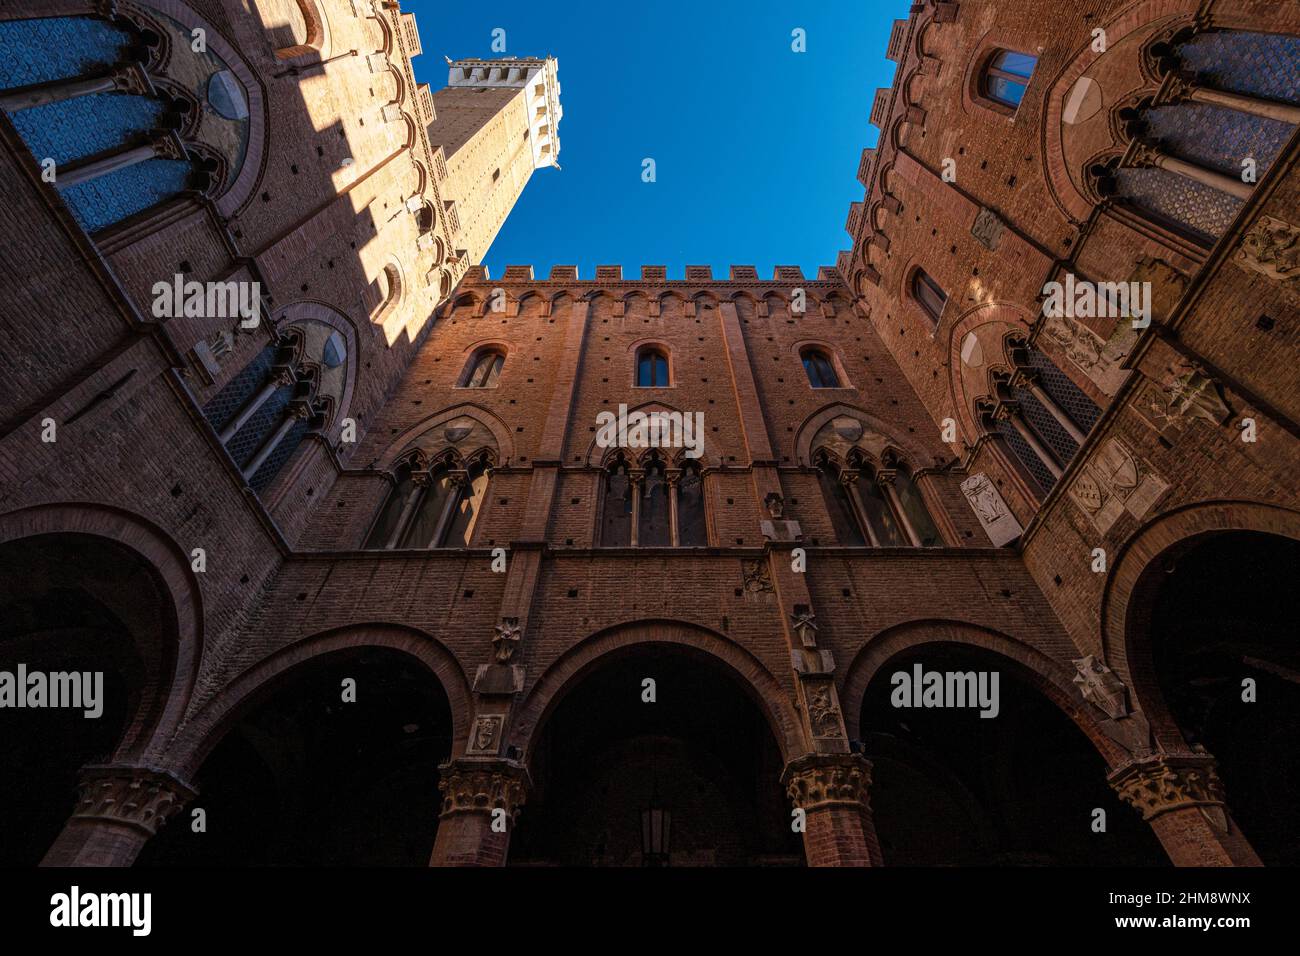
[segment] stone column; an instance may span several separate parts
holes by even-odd
[[[1042,388],[1038,373],[1021,369],[1017,372],[1012,384],[1023,388],[1031,394],[1070,436],[1075,443],[1081,447],[1085,443],[1086,436],[1047,392]]]
[[[65,189],[100,177],[130,166],[155,158],[181,159],[185,157],[185,152],[176,136],[166,136],[145,145],[121,149],[95,159],[80,162],[56,174],[55,188]]]
[[[1151,167],[1167,170],[1244,200],[1250,199],[1253,193],[1253,186],[1241,180],[1166,154],[1154,145],[1138,142],[1128,166]]]
[[[1300,125],[1300,106],[1224,91],[1202,86],[1197,83],[1193,73],[1179,73],[1172,76],[1164,96],[1165,102],[1174,103],[1188,101],[1210,104],[1295,125]]]
[[[629,469],[628,478],[632,507],[630,519],[631,523],[629,534],[629,542],[632,547],[638,547],[639,528],[640,502],[643,486],[644,472],[638,469]]]
[[[139,95],[151,91],[151,85],[142,67],[133,64],[107,74],[90,77],[77,77],[36,84],[6,91],[0,95],[0,110],[12,112],[58,102],[82,96],[115,91]]]
[[[297,402],[290,404],[287,413],[277,429],[262,445],[252,459],[242,470],[243,477],[246,481],[250,481],[272,453],[276,447],[287,435],[297,421],[304,420],[310,416],[310,409],[305,403]]]
[[[196,796],[196,791],[169,772],[149,767],[90,765],[81,770],[76,805],[68,822],[43,859],[41,866],[130,866],[140,850],[165,822]]]
[[[806,812],[804,840],[808,866],[866,866],[881,865],[882,859],[869,805],[869,790],[871,779],[871,762],[864,757],[856,754],[808,754],[790,761],[783,772],[782,781],[794,806]]]
[[[666,480],[669,490],[669,505],[670,543],[672,547],[678,547],[680,539],[677,514],[678,510],[678,486],[682,473],[678,468],[666,472]]]
[[[1224,802],[1222,785],[1217,775],[1214,758],[1207,753],[1184,753],[1159,753],[1128,763],[1109,774],[1108,781],[1123,800],[1136,808],[1150,825],[1176,866],[1261,866],[1259,858],[1232,821]]]
[[[1019,407],[1008,405],[1004,403],[1002,407],[1002,411],[1008,421],[1049,471],[1058,481],[1064,473],[1061,465],[1054,456],[1024,419]]]
[[[430,866],[503,866],[506,859],[511,831],[526,798],[529,782],[527,770],[523,765],[511,760],[462,758],[445,763],[440,768],[439,787],[443,797],[439,825],[430,862]]]
[[[411,474],[412,486],[396,523],[385,545],[386,549],[391,550],[397,548],[423,495],[432,484],[432,476],[426,469]]]
[[[870,520],[869,514],[861,497],[857,482],[860,476],[860,472],[844,469],[839,472],[838,478],[848,498],[859,523],[863,536],[871,547],[880,547],[881,543]]]
[[[224,426],[219,434],[220,441],[225,445],[246,424],[263,404],[281,387],[292,387],[298,380],[293,369],[287,366],[279,366],[272,369],[271,375],[260,391],[249,400],[231,421]]]
[[[877,483],[894,514],[908,541],[912,547],[921,547],[921,540],[905,510],[894,483],[897,477],[897,471],[890,469],[882,469],[877,475]]]

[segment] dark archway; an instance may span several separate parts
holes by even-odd
[[[86,707],[0,708],[0,815],[0,865],[36,865],[56,838],[73,810],[79,769],[86,764],[109,761],[128,730],[143,732],[157,723],[176,659],[175,612],[167,588],[153,567],[133,550],[103,538],[86,534],[52,533],[26,537],[0,545],[0,670],[16,679],[21,665],[28,674],[102,674],[98,717],[88,717]]]
[[[870,803],[885,865],[1163,865],[1169,861],[1148,825],[1106,785],[1107,764],[1088,737],[1037,688],[1025,668],[1007,658],[975,647],[949,643],[930,643],[906,649],[881,666],[865,691],[861,712],[861,734],[866,755],[874,761]],[[894,673],[913,675],[917,664],[924,671],[998,673],[997,716],[983,718],[978,707],[894,707]],[[1105,832],[1094,832],[1094,810],[1105,810]]]
[[[1197,536],[1166,551],[1145,571],[1134,593],[1134,624],[1138,652],[1150,666],[1162,697],[1188,744],[1199,745],[1216,757],[1231,814],[1262,860],[1269,865],[1300,865],[1300,822],[1294,811],[1300,796],[1300,654],[1293,608],[1296,569],[1300,567],[1300,541],[1258,532],[1238,531]],[[1243,701],[1245,679],[1254,680],[1256,701]]]
[[[389,648],[361,647],[333,652],[302,662],[264,688],[203,762],[195,781],[200,795],[193,805],[206,811],[206,833],[193,833],[190,813],[180,814],[149,843],[139,857],[139,865],[427,865],[438,822],[438,766],[451,754],[452,718],[447,696],[436,676],[419,660]],[[344,680],[355,680],[355,702],[344,702]]]
[[[782,758],[766,717],[736,680],[711,656],[687,646],[631,645],[587,671],[545,720],[530,760],[533,788],[511,840],[510,865],[643,865],[642,812],[652,807],[670,812],[669,859],[670,865],[799,865],[803,859],[801,843],[790,827],[790,809],[780,785]],[[645,679],[654,679],[656,702],[643,702]]]

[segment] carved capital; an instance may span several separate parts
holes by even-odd
[[[162,824],[196,796],[197,791],[166,771],[142,767],[103,765],[88,765],[81,770],[73,817],[78,819],[106,821],[133,827],[153,837]]]
[[[1217,775],[1214,757],[1202,752],[1177,754],[1161,753],[1124,765],[1109,775],[1108,782],[1122,799],[1140,811],[1145,821],[1174,810],[1198,808],[1207,819],[1222,831],[1227,827],[1222,785]]]
[[[525,801],[530,782],[526,768],[514,761],[462,759],[441,764],[439,786],[442,796],[441,817],[463,813],[491,814],[495,809],[504,809],[513,822]]]
[[[1133,149],[1128,163],[1129,167],[1158,167],[1162,165],[1164,154],[1153,144],[1138,140],[1134,142]]]
[[[782,782],[792,803],[799,808],[809,810],[838,806],[846,806],[869,812],[869,793],[872,765],[868,759],[858,754],[808,754],[791,761],[782,773]]]

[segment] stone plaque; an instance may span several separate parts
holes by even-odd
[[[1023,533],[1023,528],[1007,506],[998,489],[984,473],[972,475],[962,482],[961,489],[992,543],[999,547],[1019,537]]]

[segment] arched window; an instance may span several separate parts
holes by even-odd
[[[822,458],[817,467],[818,477],[828,515],[838,543],[847,546],[862,546],[866,544],[859,525],[855,506],[850,500],[847,488],[841,480],[840,470],[828,459]]]
[[[477,352],[471,360],[462,376],[460,387],[475,388],[488,388],[495,387],[504,364],[505,354],[497,349],[487,349]]]
[[[655,457],[647,461],[641,481],[640,498],[637,519],[637,545],[644,547],[666,547],[672,544],[672,530],[668,483],[663,462]]]
[[[828,513],[840,544],[852,546],[893,547],[921,547],[942,546],[944,542],[930,516],[912,476],[911,470],[899,462],[896,467],[878,471],[856,451],[850,455],[849,465],[841,471],[824,453],[816,457],[818,475]]]
[[[1007,50],[1000,50],[990,58],[981,78],[981,92],[987,98],[1012,110],[1017,109],[1023,99],[1028,83],[1036,64],[1036,56]]]
[[[811,388],[840,388],[840,382],[834,366],[829,356],[823,350],[809,347],[802,350],[800,354]]]
[[[667,357],[659,348],[651,346],[645,346],[637,351],[636,380],[636,387],[667,387],[669,383],[669,369]]]
[[[111,19],[77,16],[0,21],[0,45],[7,53],[0,61],[0,106],[36,160],[54,159],[59,174],[52,184],[85,232],[94,233],[190,191],[217,196],[237,178],[248,149],[250,130],[248,97],[227,63],[211,50],[194,51],[188,29],[156,11],[147,21],[167,36],[118,16]],[[196,108],[203,112],[203,123],[191,122]]]
[[[669,470],[667,462],[657,453],[652,452],[644,460],[640,470],[634,470],[621,453],[604,471],[599,534],[599,545],[605,547],[702,547],[708,544],[703,478],[698,463],[688,460],[677,470]]]
[[[677,545],[684,547],[699,547],[706,546],[708,542],[703,480],[698,466],[691,462],[683,464],[676,486],[676,513],[678,537]]]
[[[874,469],[864,463],[861,467],[858,478],[854,485],[858,493],[863,515],[866,520],[868,537],[872,546],[887,547],[903,547],[909,543],[903,533],[884,488],[880,482]]]
[[[489,463],[481,457],[462,470],[445,461],[428,470],[416,458],[399,465],[395,474],[396,482],[367,538],[365,547],[369,549],[400,549],[463,548],[471,546],[475,528],[485,500],[489,477]]]
[[[632,542],[633,488],[626,460],[620,455],[605,471],[604,478],[600,535],[600,545],[606,547],[629,547]]]
[[[252,488],[260,493],[269,485],[309,431],[319,431],[325,427],[325,410],[316,398],[319,368],[300,364],[301,341],[291,333],[276,343],[270,344],[204,406],[204,415],[228,453]]]
[[[1300,36],[1229,31],[1198,32],[1189,28],[1153,44],[1148,51],[1157,72],[1171,76],[1159,94],[1118,112],[1127,137],[1135,141],[1124,156],[1094,164],[1089,170],[1099,197],[1120,199],[1149,219],[1208,248],[1224,235],[1293,135],[1300,118]],[[1243,161],[1248,157],[1253,163],[1254,178],[1243,180]]]
[[[922,547],[933,547],[945,545],[943,539],[932,519],[916,484],[910,468],[901,464],[896,467],[894,486],[901,511],[911,532],[915,535],[915,545]]]
[[[1040,350],[1014,340],[1008,344],[1008,355],[1016,371],[993,376],[996,404],[991,400],[982,411],[988,430],[1001,435],[1015,456],[1044,492],[1049,491],[1078,452],[1088,433],[1101,416],[1101,409]]]
[[[948,296],[945,290],[927,273],[922,269],[918,268],[914,273],[911,288],[912,295],[929,317],[933,324],[937,325],[945,307]]]

